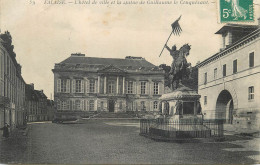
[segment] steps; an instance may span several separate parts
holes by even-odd
[[[102,112],[97,115],[92,118],[136,118],[136,114],[132,113],[134,114],[129,114],[124,112],[116,113],[106,112]]]

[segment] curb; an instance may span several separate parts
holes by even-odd
[[[176,138],[177,139],[162,137],[163,136],[149,135],[140,133],[139,135],[151,139],[155,141],[164,142],[181,143],[200,143],[217,142],[223,142],[225,139],[225,137],[220,137],[204,138]]]
[[[224,130],[223,129],[224,133],[229,133],[233,135],[240,136],[249,137],[260,138],[260,132],[253,132],[249,133],[243,132],[231,131],[227,130]]]

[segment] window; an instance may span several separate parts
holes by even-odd
[[[214,71],[214,80],[218,79],[217,78],[217,68],[215,68]]]
[[[82,85],[82,81],[80,80],[76,80],[76,86],[75,90],[76,88],[75,92],[77,93],[81,93],[82,89],[81,90]]]
[[[58,100],[57,103],[57,109],[60,110],[69,110],[69,102],[63,101]]]
[[[66,101],[61,101],[61,106],[62,110],[67,110],[67,106]]]
[[[94,100],[90,100],[89,103],[89,109],[90,111],[94,111]]]
[[[141,111],[146,111],[145,102],[146,101],[141,101]]]
[[[133,92],[133,83],[134,82],[130,81],[129,80],[127,88],[127,92],[128,94],[132,94]]]
[[[158,109],[158,103],[159,102],[155,101],[153,103],[153,109],[156,110]]]
[[[251,52],[249,55],[249,67],[254,67],[254,52]]]
[[[253,100],[254,98],[254,86],[252,86],[248,88],[248,100]]]
[[[94,93],[95,91],[95,80],[90,80],[89,87],[89,91],[90,93]]]
[[[207,105],[207,96],[204,96],[204,105]]]
[[[153,94],[155,95],[159,94],[159,86],[158,82],[154,82],[154,90]]]
[[[226,75],[226,64],[224,64],[223,67],[223,77],[227,76]]]
[[[112,94],[115,93],[115,82],[114,81],[110,81],[108,85],[108,93]]]
[[[61,85],[60,83],[61,92],[65,93],[66,91],[67,93],[66,87],[67,89],[67,80],[65,79],[61,79]]]
[[[233,73],[237,73],[237,60],[234,60],[233,63]]]
[[[204,84],[207,84],[207,73],[208,72],[204,73]]]
[[[146,82],[141,82],[141,93],[142,95],[146,94]]]
[[[75,103],[75,110],[81,110],[81,101],[80,100],[76,100]]]

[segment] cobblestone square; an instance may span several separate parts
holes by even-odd
[[[176,143],[158,142],[139,136],[139,122],[128,120],[121,121],[89,120],[82,124],[66,124],[42,123],[33,123],[28,125],[29,130],[27,136],[22,136],[12,137],[8,139],[1,139],[0,144],[0,163],[27,163],[70,164],[133,164],[217,164],[244,164],[242,163],[251,164],[259,163],[259,138],[251,138],[232,136],[233,135],[226,136],[226,141],[213,143]]]

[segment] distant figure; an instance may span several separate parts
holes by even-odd
[[[175,108],[176,106],[176,111],[175,115],[181,115],[182,111],[182,102],[178,100],[176,103]]]
[[[3,128],[2,127],[3,133],[3,137],[8,138],[9,136],[9,129],[8,128],[9,126],[6,122]]]

